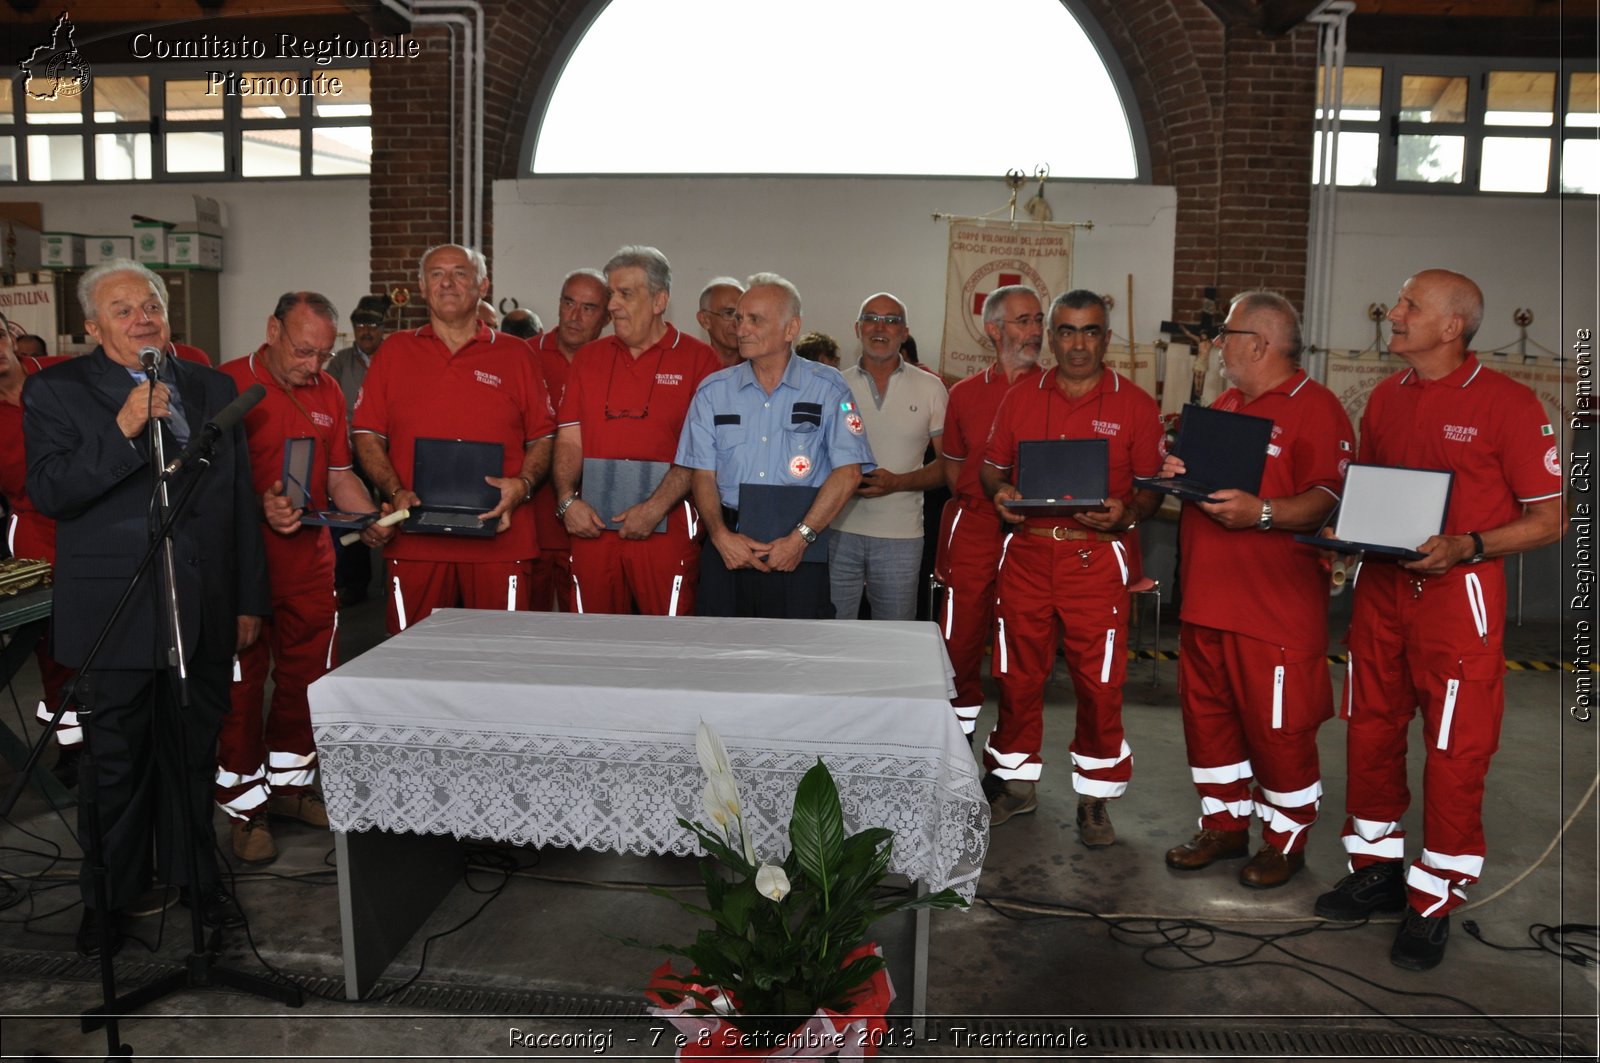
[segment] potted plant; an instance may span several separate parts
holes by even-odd
[[[680,1032],[679,1058],[839,1055],[847,1059],[874,1055],[888,1035],[884,1013],[893,996],[881,952],[866,939],[870,924],[887,915],[914,909],[964,907],[967,903],[950,888],[924,897],[882,898],[878,893],[892,853],[892,831],[870,827],[846,838],[836,783],[820,758],[797,787],[789,828],[790,851],[779,864],[759,860],[744,822],[739,794],[724,745],[714,729],[702,721],[697,734],[697,754],[708,779],[702,802],[712,827],[679,818],[680,825],[694,833],[708,855],[700,864],[706,893],[704,905],[683,901],[660,889],[653,891],[710,922],[689,946],[665,944],[657,948],[694,964],[687,975],[673,972],[670,959],[654,972],[647,996]]]

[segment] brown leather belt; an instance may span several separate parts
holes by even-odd
[[[1063,526],[1042,527],[1038,526],[1030,526],[1026,529],[1029,534],[1058,541],[1083,541],[1116,542],[1121,540],[1120,534],[1076,529]]]

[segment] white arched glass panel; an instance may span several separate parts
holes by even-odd
[[[1052,177],[1134,179],[1139,176],[1135,142],[1119,88],[1091,39],[1060,0],[735,0],[610,0],[572,50],[548,98],[532,160],[533,173],[993,175],[1048,164]]]

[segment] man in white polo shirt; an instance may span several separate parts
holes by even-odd
[[[923,542],[923,493],[942,482],[942,436],[948,391],[940,378],[906,362],[899,352],[909,332],[905,304],[889,293],[876,293],[863,302],[854,331],[861,342],[861,359],[843,371],[879,467],[863,475],[855,497],[841,511],[829,553],[831,594],[838,619],[856,619],[864,586],[874,620],[914,620]],[[923,460],[930,443],[936,453],[927,465]]]

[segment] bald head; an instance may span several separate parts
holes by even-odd
[[[1448,312],[1460,318],[1462,322],[1461,342],[1465,346],[1470,345],[1482,323],[1484,303],[1482,291],[1476,283],[1464,275],[1453,271],[1435,268],[1422,271],[1407,280],[1406,286],[1423,281],[1438,294]]]

